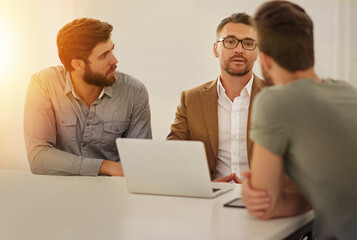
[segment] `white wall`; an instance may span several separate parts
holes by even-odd
[[[27,86],[33,73],[49,66],[60,64],[56,51],[55,38],[58,30],[66,23],[78,17],[91,17],[110,22],[114,27],[112,39],[116,45],[115,52],[119,61],[118,69],[139,79],[147,86],[150,96],[153,132],[154,138],[164,139],[168,133],[180,96],[180,92],[215,78],[219,73],[218,61],[212,55],[212,45],[215,39],[215,29],[221,20],[232,13],[244,11],[251,15],[262,0],[247,1],[225,0],[221,1],[211,0],[183,0],[179,1],[169,0],[103,0],[99,1],[81,0],[0,0],[0,39],[7,39],[8,42],[0,41],[0,45],[7,50],[5,55],[0,47],[0,168],[15,168],[28,169],[24,146],[22,121],[23,117],[23,108]],[[347,80],[357,85],[357,47],[354,43],[357,39],[357,32],[352,23],[357,22],[357,5],[355,0],[319,0],[313,1],[303,0],[298,1],[312,17],[315,24],[315,37],[316,71],[323,77],[327,76]],[[260,70],[256,64],[255,72],[260,76]]]

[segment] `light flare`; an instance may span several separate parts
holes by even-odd
[[[8,70],[13,60],[13,56],[12,52],[14,48],[13,43],[12,34],[8,25],[6,25],[6,22],[0,21],[0,73],[3,73]]]

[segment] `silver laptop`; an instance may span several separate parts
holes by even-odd
[[[204,146],[202,142],[194,141],[174,141],[138,139],[117,138],[116,142],[119,154],[127,184],[128,191],[132,193],[153,194],[195,197],[209,198],[213,198],[232,189],[235,184],[223,183],[212,183],[210,177]]]

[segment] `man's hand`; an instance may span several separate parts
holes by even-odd
[[[124,176],[124,174],[121,163],[108,160],[104,160],[100,168],[99,174],[103,175],[116,176]]]
[[[242,183],[242,180],[235,174],[237,173],[233,173],[227,176],[218,178],[213,180],[212,182],[224,182],[228,183],[232,181],[232,180],[236,183]]]
[[[251,174],[250,170],[242,173],[245,178],[242,185],[242,192],[241,194],[246,207],[248,209],[249,213],[253,215],[258,217],[262,217],[267,209],[269,208],[271,204],[271,200],[269,196],[266,191],[253,189],[250,184]]]

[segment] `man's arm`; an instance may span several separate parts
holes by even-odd
[[[101,165],[99,172],[99,174],[103,175],[116,176],[124,176],[124,174],[121,163],[119,162],[112,161],[108,160],[104,160]]]
[[[258,217],[263,216],[265,212],[270,206],[271,199],[265,190],[257,190],[252,188],[250,183],[251,179],[251,173],[250,171],[246,171],[241,174],[245,177],[245,180],[243,180],[242,187],[242,192],[241,194],[246,207],[248,209],[249,213],[253,215]]]
[[[130,117],[130,124],[129,128],[125,134],[124,135],[125,137],[130,138],[143,138],[150,139],[152,138],[151,121],[150,113],[149,98],[148,93],[144,85],[142,85],[142,88],[136,97],[136,102],[133,108],[133,111],[131,116]]]
[[[42,75],[40,73],[33,76],[27,92],[24,115],[24,133],[27,153],[31,171],[35,174],[64,175],[98,175],[103,159],[89,158],[72,154],[55,148],[56,144],[56,118],[50,96],[49,89],[50,87],[45,82],[40,80],[40,77],[48,77],[46,74]]]
[[[292,190],[284,189],[284,172],[283,157],[272,152],[260,145],[259,143],[255,142],[253,148],[253,154],[251,172],[251,179],[250,186],[246,185],[244,187],[250,187],[257,190],[264,190],[270,198],[267,205],[265,205],[259,200],[257,204],[253,204],[252,199],[246,201],[248,210],[254,215],[258,216],[261,219],[267,219],[297,215],[305,212],[311,208],[307,200],[303,197],[301,193]],[[260,209],[256,206],[261,203],[262,205]],[[248,194],[243,194],[243,196]]]
[[[177,108],[177,110],[175,114],[175,119],[173,124],[171,125],[170,132],[167,137],[167,140],[190,140],[190,135],[188,127],[188,123],[186,111],[185,98],[185,92],[182,92],[181,95],[180,103]]]

